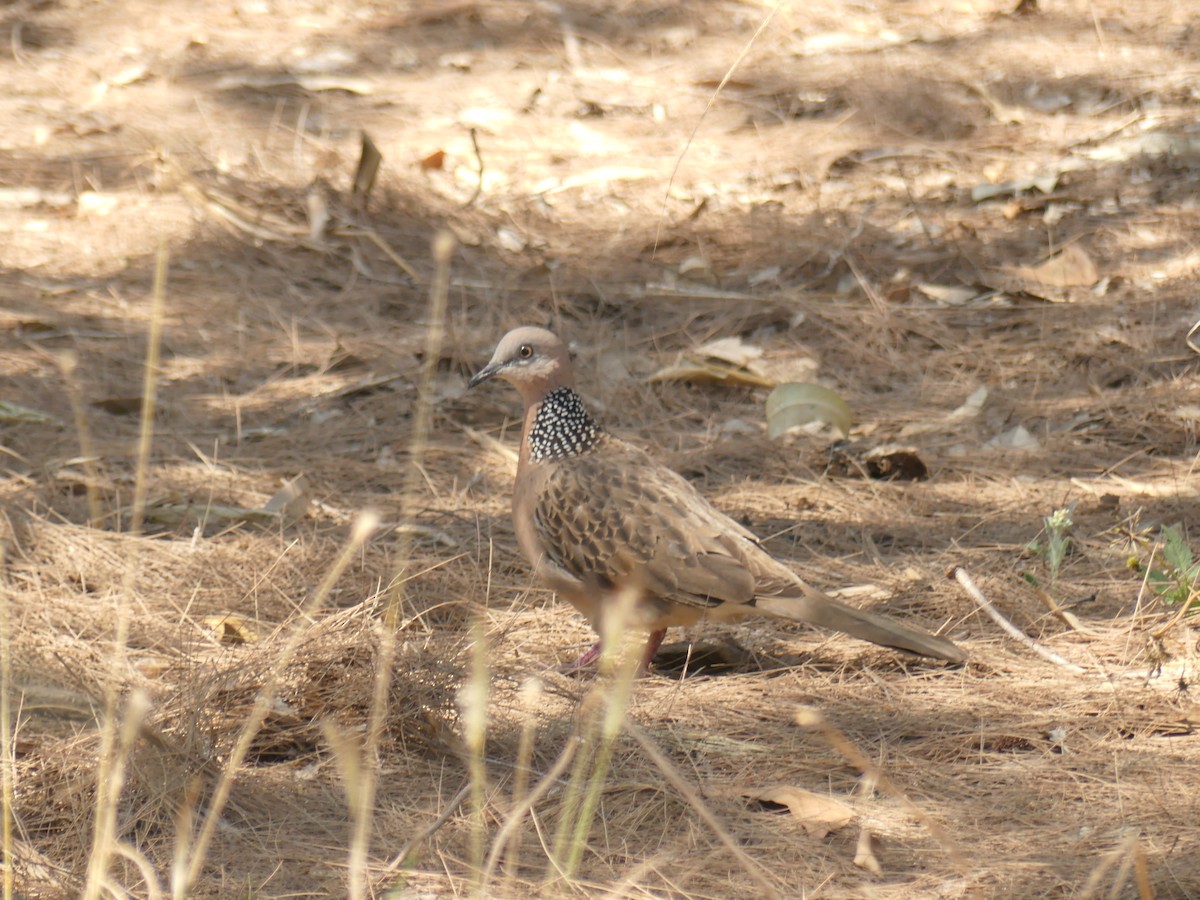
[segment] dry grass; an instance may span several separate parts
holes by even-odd
[[[0,13],[9,40],[0,109],[11,143],[0,154],[5,300],[0,306],[0,399],[48,414],[46,422],[0,422],[0,518],[12,732],[0,760],[11,774],[11,873],[19,897],[78,897],[87,883],[106,746],[123,773],[103,894],[284,897],[588,894],[629,897],[1195,896],[1200,880],[1195,626],[1157,598],[1127,560],[1150,558],[1162,524],[1181,522],[1198,551],[1196,361],[1182,339],[1196,317],[1196,34],[1183,5],[1078,0],[1011,16],[1012,2],[811,3],[780,6],[682,152],[721,79],[773,6],[757,2],[466,3],[301,3],[201,10],[173,3],[11,5]],[[820,586],[874,585],[864,603],[949,634],[972,654],[961,670],[922,665],[846,639],[767,621],[680,635],[724,652],[725,668],[683,678],[674,667],[633,684],[623,725],[619,687],[554,672],[592,639],[582,621],[530,582],[506,515],[518,410],[506,392],[463,388],[504,329],[548,321],[574,342],[585,392],[609,424],[683,472]],[[750,389],[647,382],[643,378],[703,341],[735,334],[762,346],[774,372],[809,360],[856,411],[855,446],[912,445],[931,471],[928,480],[906,485],[827,473],[828,447],[815,437],[771,442],[758,430],[764,396]],[[1053,615],[1022,576],[1049,577],[1027,546],[1053,510],[1074,504],[1073,548],[1056,581],[1083,630]],[[745,793],[781,783],[832,795],[853,807],[855,823],[821,838]],[[1015,289],[1013,271],[1072,243],[1086,249],[1105,281],[1055,291],[1051,303]],[[440,350],[428,351],[432,235],[443,224],[458,237]],[[1071,673],[1011,642],[944,573],[957,564],[1021,631],[1085,670]],[[302,516],[264,528],[207,514],[219,505],[257,509],[301,473],[310,505]],[[163,326],[148,466],[137,478],[145,362],[154,324]],[[348,194],[363,128],[384,152],[384,167],[366,210]],[[1053,172],[1051,191],[973,203],[971,188]],[[139,489],[151,509],[190,503],[199,513],[184,524],[138,523]],[[1002,450],[987,442],[1020,423],[1038,440],[1037,450]],[[172,252],[163,312],[151,303],[159,242]],[[953,306],[927,299],[923,285],[977,287],[979,296]],[[874,835],[878,873],[854,864],[863,831]],[[363,510],[381,526],[347,557]],[[989,392],[977,415],[952,414],[978,386]],[[820,710],[824,729],[796,724],[801,706]],[[201,854],[194,840],[212,813],[212,844]],[[443,169],[417,164],[443,149]]]

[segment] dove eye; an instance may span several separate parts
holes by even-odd
[[[525,360],[530,359],[533,355],[533,349],[531,345],[526,344],[521,346],[518,351],[518,358]]]

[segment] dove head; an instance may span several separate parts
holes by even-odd
[[[573,376],[570,360],[565,346],[557,336],[543,328],[524,326],[510,331],[500,340],[489,363],[469,380],[469,386],[474,387],[497,376],[516,387],[527,407],[544,399],[549,393],[563,387],[573,388]]]

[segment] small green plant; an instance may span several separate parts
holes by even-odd
[[[1186,541],[1179,525],[1162,526],[1160,535],[1161,547],[1157,555],[1162,567],[1156,567],[1152,555],[1146,577],[1148,585],[1169,605],[1192,602],[1196,595],[1195,584],[1200,573],[1200,564],[1194,561],[1192,551]]]
[[[1056,509],[1051,515],[1044,518],[1043,525],[1044,545],[1036,538],[1025,546],[1026,552],[1043,558],[1050,574],[1050,585],[1052,590],[1056,584],[1062,565],[1071,546],[1070,531],[1074,524],[1071,517],[1072,507]],[[1035,576],[1027,574],[1025,578],[1038,587]]]

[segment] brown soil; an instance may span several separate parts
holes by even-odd
[[[149,701],[117,809],[117,835],[147,867],[114,857],[111,882],[134,897],[170,891],[172,859],[200,819],[263,685],[279,690],[252,742],[191,896],[343,897],[350,888],[346,761],[363,735],[378,675],[381,612],[399,575],[405,580],[366,866],[370,895],[760,897],[763,877],[784,897],[1196,896],[1200,891],[1200,712],[1190,692],[1200,652],[1197,629],[1143,577],[1167,524],[1200,552],[1197,357],[1188,344],[1200,271],[1200,32],[1187,5],[1159,0],[934,0],[799,3],[572,0],[559,3],[20,0],[0,5],[0,221],[0,399],[45,416],[0,421],[0,485],[14,721],[13,870],[21,897],[78,897],[88,876],[107,688]],[[585,622],[531,583],[506,515],[519,410],[509,389],[464,390],[505,329],[547,322],[573,343],[585,393],[608,425],[684,473],[815,583],[900,618],[948,634],[971,654],[964,668],[929,665],[845,638],[767,621],[676,636],[724,648],[724,665],[686,677],[667,663],[637,684],[629,716],[690,788],[684,792],[629,732],[620,735],[578,872],[566,880],[546,860],[566,804],[557,784],[532,808],[518,869],[472,888],[478,828],[486,851],[511,813],[521,734],[532,734],[535,781],[562,753],[597,683],[552,672],[591,641]],[[828,436],[766,437],[763,389],[647,378],[709,340],[733,335],[761,348],[773,378],[810,367],[854,409],[852,447],[831,457]],[[410,503],[404,501],[429,323],[432,236],[445,227],[457,237],[444,342],[434,372],[431,434]],[[478,636],[486,636],[491,688],[483,811],[450,802],[470,779],[458,699]],[[856,818],[827,836],[745,794],[784,784],[842,800]],[[145,490],[152,514],[139,537],[137,460],[147,351],[156,322],[163,330]],[[1084,671],[1048,662],[1003,633],[945,572],[963,566],[1004,618]],[[861,454],[891,443],[912,448],[929,477],[906,482],[861,478]],[[223,517],[218,507],[258,508],[299,474],[307,512],[267,527]],[[325,594],[319,592],[362,509],[377,510],[383,526]],[[1071,549],[1053,583],[1043,555],[1043,517],[1072,508]],[[364,131],[384,157],[368,200],[351,194]],[[156,250],[170,251],[164,311],[153,312]],[[1025,576],[1036,579],[1077,618],[1055,616]],[[827,730],[797,725],[800,707],[818,707]],[[879,867],[854,864],[867,832]]]

